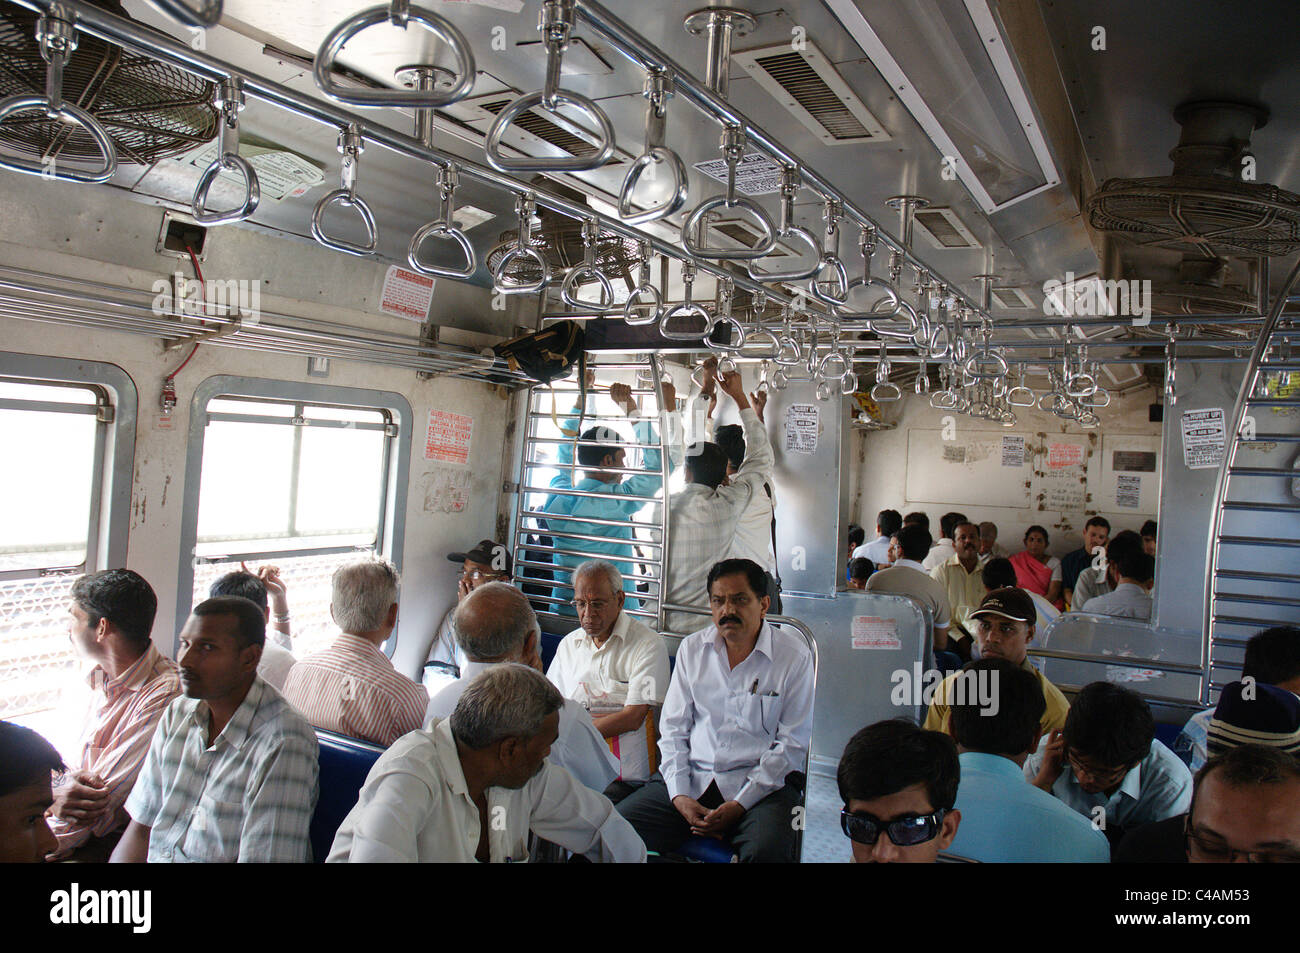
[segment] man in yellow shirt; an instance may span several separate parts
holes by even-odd
[[[1028,662],[1027,645],[1034,635],[1037,614],[1032,599],[1022,590],[1011,586],[989,592],[971,616],[975,624],[975,634],[982,657],[1003,658],[1034,674],[1041,684],[1046,707],[1040,723],[1044,734],[1063,728],[1070,705],[1061,692]],[[947,732],[954,673],[937,687],[924,724],[924,729]]]
[[[930,575],[943,586],[948,597],[953,623],[949,630],[949,649],[955,651],[965,660],[970,660],[971,637],[975,627],[971,616],[986,594],[982,576],[983,561],[979,554],[980,539],[978,526],[970,522],[960,522],[954,529],[955,554],[930,571]]]

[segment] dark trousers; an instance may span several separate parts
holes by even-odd
[[[798,828],[802,823],[801,813],[794,810],[802,803],[802,791],[788,781],[783,787],[765,797],[746,812],[723,839],[744,863],[797,863]],[[690,827],[671,802],[665,783],[657,773],[649,782],[617,804],[616,808],[639,834],[649,850],[662,854],[674,852],[691,836]],[[710,809],[722,803],[721,795],[707,796],[717,791],[713,784],[698,801]]]

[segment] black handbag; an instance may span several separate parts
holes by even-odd
[[[586,374],[585,331],[581,324],[566,318],[540,331],[521,336],[497,345],[493,349],[498,356],[505,359],[511,371],[519,371],[540,383],[550,385],[554,380],[566,377],[576,364],[578,372],[580,419],[578,431],[571,432],[560,426],[555,407],[554,393],[552,396],[552,420],[565,436],[576,437],[581,430],[581,420],[585,418]]]

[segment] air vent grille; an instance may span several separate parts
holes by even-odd
[[[1034,308],[1032,300],[1019,288],[1009,287],[995,288],[990,291],[993,302],[998,308],[1006,310],[1025,310]]]
[[[791,52],[758,58],[757,63],[837,140],[858,140],[871,137],[871,133],[852,113],[836,94],[798,52]]]
[[[543,116],[530,109],[518,116],[513,124],[528,133],[576,157],[586,157],[596,152],[595,147],[579,137],[563,129]],[[496,116],[508,106],[512,99],[503,99],[496,101],[484,101],[479,104],[482,108]]]
[[[915,224],[922,229],[936,246],[942,248],[965,248],[980,247],[974,237],[949,208],[931,208],[915,212]]]

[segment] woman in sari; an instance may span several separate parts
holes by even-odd
[[[1064,610],[1062,595],[1062,575],[1060,559],[1047,555],[1048,535],[1045,527],[1034,525],[1029,527],[1024,536],[1025,550],[1009,558],[1015,569],[1018,587],[1043,596],[1059,610]]]

